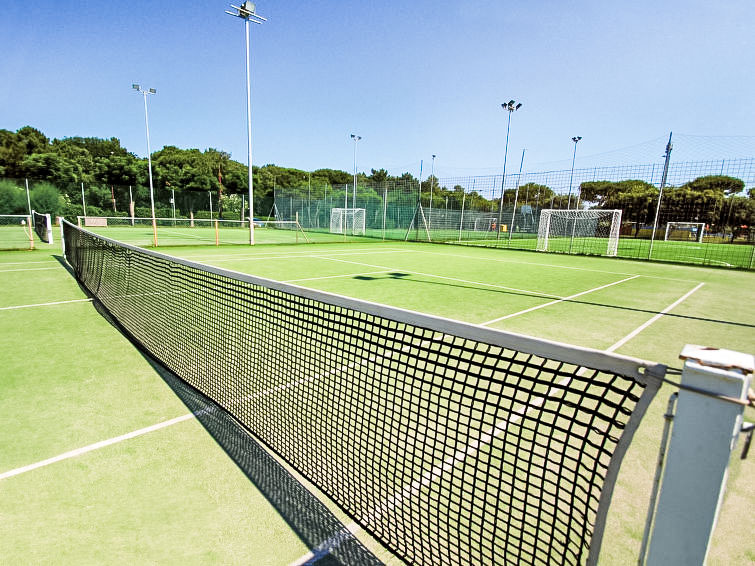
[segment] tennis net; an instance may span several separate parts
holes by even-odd
[[[34,249],[34,236],[30,215],[0,215],[0,249],[6,250],[15,249]]]
[[[32,217],[35,231],[42,241],[51,244],[53,243],[52,224],[50,214],[45,214],[39,213],[32,209]]]
[[[64,222],[64,252],[79,281],[91,292],[131,338],[175,374],[220,405],[260,441],[320,489],[363,528],[407,564],[589,564],[597,561],[608,506],[621,459],[638,423],[666,371],[662,365],[485,328],[210,267],[116,242]]]

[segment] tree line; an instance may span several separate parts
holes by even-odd
[[[81,200],[82,185],[89,215],[129,214],[127,203],[134,199],[136,216],[150,216],[148,162],[125,149],[118,138],[74,137],[50,139],[36,128],[25,126],[14,132],[0,128],[0,214],[24,213],[28,207],[23,179],[32,180],[30,195],[33,208],[56,215],[75,216],[84,212]],[[177,215],[206,216],[212,200],[216,216],[238,218],[248,190],[248,168],[221,149],[183,149],[173,146],[166,146],[152,154],[152,176],[158,217],[172,214],[170,199],[174,197]],[[740,232],[755,224],[755,188],[742,197],[745,186],[743,180],[721,175],[700,177],[681,186],[664,188],[660,221],[686,221],[705,222],[711,230]],[[445,187],[436,176],[420,181],[409,173],[391,177],[385,169],[371,169],[370,174],[358,173],[357,203],[381,202],[384,195],[391,201],[412,202],[419,194],[425,207],[498,212],[499,198],[488,198],[476,191],[460,185]],[[311,172],[268,164],[253,167],[255,216],[263,216],[272,213],[275,195],[316,201],[328,198],[336,205],[351,197],[352,174],[339,170],[323,168]],[[582,182],[578,190],[583,206],[623,210],[623,221],[635,224],[637,231],[653,222],[659,195],[659,189],[643,180]],[[527,183],[518,189],[505,189],[503,197],[505,207],[511,208],[516,197],[517,207],[562,208],[575,205],[577,190],[572,197],[557,193],[544,184]]]

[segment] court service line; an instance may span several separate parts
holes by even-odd
[[[503,419],[487,430],[483,432],[479,439],[470,442],[467,446],[448,456],[431,470],[423,474],[422,478],[405,485],[400,491],[385,499],[367,516],[368,520],[374,520],[390,510],[402,505],[405,499],[418,494],[423,489],[478,451],[483,444],[491,442],[506,430],[509,425],[518,423],[532,412],[543,405],[548,396],[568,385],[572,378],[567,375],[543,396],[536,398],[513,412],[513,416]],[[357,522],[353,521],[346,525],[330,538],[288,565],[289,566],[302,566],[317,556],[324,555],[341,544],[345,537],[346,532],[356,536],[364,529]],[[680,304],[705,284],[701,283],[644,323],[606,349],[605,352],[612,353]],[[586,368],[582,367],[577,371],[578,377],[582,375]]]
[[[638,327],[606,350],[608,352],[612,352],[619,348],[639,334],[641,332],[677,306],[702,287],[705,283],[701,282],[695,287],[647,321],[642,325]]]
[[[392,267],[378,265],[346,260],[325,256],[319,256],[323,259],[333,261],[383,269],[393,272],[400,272],[432,278],[452,281],[480,286],[506,290],[517,292],[562,300],[567,299],[551,293],[545,293],[483,282],[432,274]]]
[[[53,263],[57,260],[51,259],[44,261],[15,262],[0,262],[0,267],[8,265],[19,265],[42,264],[46,264]]]
[[[230,256],[217,256],[204,259],[205,258],[194,259],[194,261],[205,263],[236,261],[250,261],[280,259],[323,259],[322,252],[293,252],[289,254],[282,254],[277,251],[277,255],[262,254],[254,255],[249,254]],[[360,255],[372,255],[405,252],[405,250],[391,249],[392,250],[370,251],[346,251],[338,250],[327,255],[339,256]]]
[[[633,276],[617,281],[574,294],[570,296],[565,297],[513,313],[485,322],[479,324],[485,326],[527,313],[563,302],[619,284],[628,281],[641,277],[640,275],[633,275]]]
[[[85,446],[26,466],[0,473],[0,480],[5,479],[64,460],[72,458],[114,444],[171,426],[178,423],[191,419],[195,417],[194,413],[189,413],[178,417],[115,437]]]
[[[0,269],[0,273],[17,272],[35,271],[46,270],[53,270],[60,269],[60,265],[56,267],[33,268],[23,269]]]
[[[285,283],[291,283],[309,281],[321,280],[337,278],[354,277],[361,276],[382,274],[389,273],[393,270],[383,270],[381,271],[376,271],[357,273],[342,274],[326,276],[305,278],[297,279],[293,279],[282,281]]]
[[[632,275],[635,273],[613,271],[580,267],[523,261],[500,258],[459,254],[422,250],[416,250],[416,252],[430,255],[454,257],[465,259],[503,263],[534,266],[552,269],[561,269],[618,275]],[[689,282],[698,282],[692,279],[668,277],[654,275],[638,274],[643,277],[654,279]],[[663,268],[678,268],[701,267],[693,265],[667,265]]]
[[[5,310],[10,310],[26,308],[39,307],[73,303],[84,302],[90,302],[94,299],[90,298],[86,298],[84,299],[80,299],[61,301],[43,303],[22,305],[10,306],[4,307],[0,307],[0,311]]]

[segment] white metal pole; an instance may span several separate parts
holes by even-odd
[[[28,212],[30,216],[32,215],[32,211],[30,201],[30,194],[29,187],[28,178],[25,178],[25,182],[26,192],[27,198]]]
[[[129,200],[130,198],[129,210],[131,218],[131,223],[133,227],[134,224],[134,210],[135,208],[132,193],[132,187],[133,186],[129,185]]]
[[[156,247],[157,245],[157,239],[156,222],[154,200],[154,193],[151,162],[151,149],[149,128],[148,115],[147,96],[149,92],[145,90],[142,90],[144,100],[146,133],[147,145],[148,169],[149,176],[150,194],[151,210],[153,230],[153,242]]]
[[[429,222],[432,223],[432,218],[433,196],[434,174],[434,163],[436,156],[435,154],[432,154],[431,170],[431,174],[430,199],[428,219]]]
[[[514,204],[511,223],[509,230],[509,245],[511,240],[515,222],[516,208],[518,200],[518,196],[521,179],[524,158],[526,150],[527,149],[523,149],[520,164],[519,175],[517,181],[515,196]]]
[[[672,149],[672,132],[670,132],[669,140],[666,147],[664,166],[659,190],[659,194],[653,226],[651,236],[650,247],[649,245],[648,259],[652,259],[652,254],[655,237],[655,233],[657,229],[662,198],[663,196],[663,191],[667,179],[670,156]]]
[[[174,224],[175,224],[176,215],[175,210],[175,195],[174,190],[175,189],[171,188],[171,193],[172,213]]]
[[[722,502],[731,454],[741,430],[744,409],[747,404],[747,394],[755,367],[755,359],[752,355],[691,345],[686,345],[680,357],[685,360],[677,406],[666,460],[665,469],[646,561],[647,566],[677,566],[705,563],[711,538]]]
[[[354,156],[353,165],[354,169],[353,178],[353,189],[352,208],[356,208],[357,181],[357,143],[362,137],[351,133],[351,137],[354,141]]]
[[[87,216],[86,209],[84,186],[83,182],[82,180],[81,185],[82,203],[84,215],[85,217]]]
[[[211,191],[208,191],[209,204],[210,214],[210,218],[212,221],[213,217],[212,199],[212,195]]]
[[[247,17],[245,22],[246,58],[246,84],[247,106],[247,127],[248,149],[248,191],[250,231],[250,245],[255,245],[254,230],[254,224],[253,220],[254,216],[253,207],[253,177],[252,144],[251,104],[251,75],[250,44],[250,21]]]

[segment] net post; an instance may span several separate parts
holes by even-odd
[[[28,232],[30,244],[30,248],[32,251],[35,247],[34,242],[34,238],[33,234],[34,232],[34,228],[32,222],[32,216],[30,215],[26,217],[27,221]]]
[[[755,357],[747,354],[692,345],[686,345],[679,357],[685,361],[672,433],[645,566],[704,564],[722,501],[730,456],[740,432],[744,407],[755,364]]]

